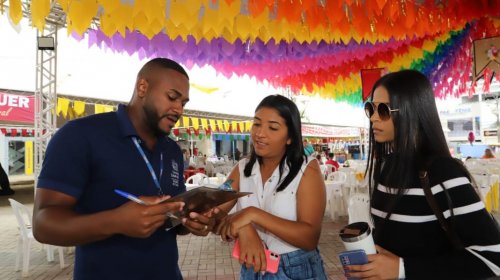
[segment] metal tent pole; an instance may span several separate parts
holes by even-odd
[[[40,173],[48,142],[56,130],[56,117],[57,93],[56,89],[57,59],[57,35],[58,25],[47,23],[42,34],[37,32],[36,70],[35,107],[35,134],[34,157],[34,165],[35,187]],[[49,46],[52,39],[52,47]]]

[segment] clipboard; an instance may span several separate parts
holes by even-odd
[[[162,203],[173,202],[177,202],[181,201],[185,203],[182,211],[178,211],[169,215],[170,218],[174,218],[181,219],[187,216],[190,212],[203,213],[219,205],[244,196],[252,194],[252,192],[241,192],[229,191],[203,186],[185,192],[163,201]]]

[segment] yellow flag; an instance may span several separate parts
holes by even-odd
[[[223,122],[224,126],[224,131],[226,132],[230,132],[230,124],[228,120],[224,120]]]
[[[241,1],[233,1],[230,5],[225,2],[227,1],[219,1],[219,14],[225,16],[222,16],[218,17],[218,25],[227,29],[233,31],[234,24],[234,20],[237,15],[240,14],[241,6]]]
[[[98,3],[94,0],[82,0],[78,1],[72,1],[67,14],[67,21],[71,23],[72,30],[68,30],[68,32],[72,31],[76,31],[79,35],[83,35],[90,25],[94,16],[96,16],[98,8]]]
[[[182,126],[186,128],[189,128],[190,126],[190,124],[189,119],[191,118],[183,116],[182,119]]]
[[[103,7],[104,11],[100,18],[101,19],[100,26],[101,31],[103,31],[109,38],[117,32],[119,32],[124,38],[126,29],[133,30],[133,19],[132,15],[133,11],[133,6],[126,4],[119,4],[119,0],[104,0],[107,2],[101,4]]]
[[[191,119],[192,125],[194,129],[199,129],[199,120],[198,118],[194,118],[192,117]]]
[[[240,132],[245,132],[245,128],[244,123],[245,123],[244,121],[240,121],[239,123],[238,121],[238,127],[239,125]]]
[[[237,130],[237,121],[231,121],[231,128],[232,132],[236,132]]]
[[[68,107],[68,110],[67,119],[71,120],[76,118],[76,115],[72,107]]]
[[[253,123],[253,121],[248,121],[247,123],[246,121],[246,125],[245,128],[246,126],[246,131],[250,131],[252,127]]]
[[[103,105],[103,112],[113,112],[114,110],[114,106],[110,105]]]
[[[212,119],[209,119],[210,126],[212,130],[216,130],[217,128],[216,124],[216,120]]]
[[[201,118],[200,120],[201,122],[201,124],[205,130],[206,129],[208,128],[208,120],[203,118]]]
[[[72,0],[59,0],[57,1],[64,12],[67,12],[69,7],[70,3]]]
[[[220,131],[224,131],[223,122],[222,120],[217,120],[217,126],[219,130]]]
[[[62,112],[62,116],[65,118],[67,117],[68,109],[70,101],[69,99],[63,98],[58,98],[56,114],[59,116]]]
[[[15,25],[19,24],[22,18],[22,13],[21,0],[9,0],[9,14],[12,21]]]
[[[170,10],[169,19],[174,25],[175,26],[179,26],[183,24],[183,22],[196,21],[198,21],[198,17],[192,18],[190,18],[191,14],[188,10],[189,7],[193,8],[193,6],[191,5],[186,5],[180,1],[169,1],[170,3]]]
[[[195,88],[205,93],[210,94],[220,89],[217,87],[206,87],[193,83],[189,84],[194,88]]]
[[[102,104],[95,104],[94,106],[95,110],[95,114],[99,114],[104,112],[104,108]]]
[[[45,18],[49,15],[50,11],[50,0],[32,0],[31,3],[31,12],[33,25],[38,28],[39,32],[42,32],[44,28],[45,24]]]
[[[27,175],[31,175],[33,172],[33,158],[34,160],[33,153],[34,152],[33,145],[33,141],[26,141],[25,144],[25,174]]]
[[[85,107],[86,103],[82,101],[74,101],[73,104],[73,108],[75,112],[76,115],[79,116],[83,115],[85,112]]]

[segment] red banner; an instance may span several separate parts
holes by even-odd
[[[307,125],[303,124],[301,128],[302,136],[315,137],[359,137],[360,133],[359,128],[341,127],[329,127],[313,125]]]
[[[4,122],[27,123],[33,124],[34,122],[35,107],[34,96],[10,94],[2,92],[0,92],[0,121]]]

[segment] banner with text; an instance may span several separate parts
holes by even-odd
[[[4,92],[0,92],[0,121],[5,122],[27,123],[34,124],[35,104],[35,100],[34,96],[10,94]]]

